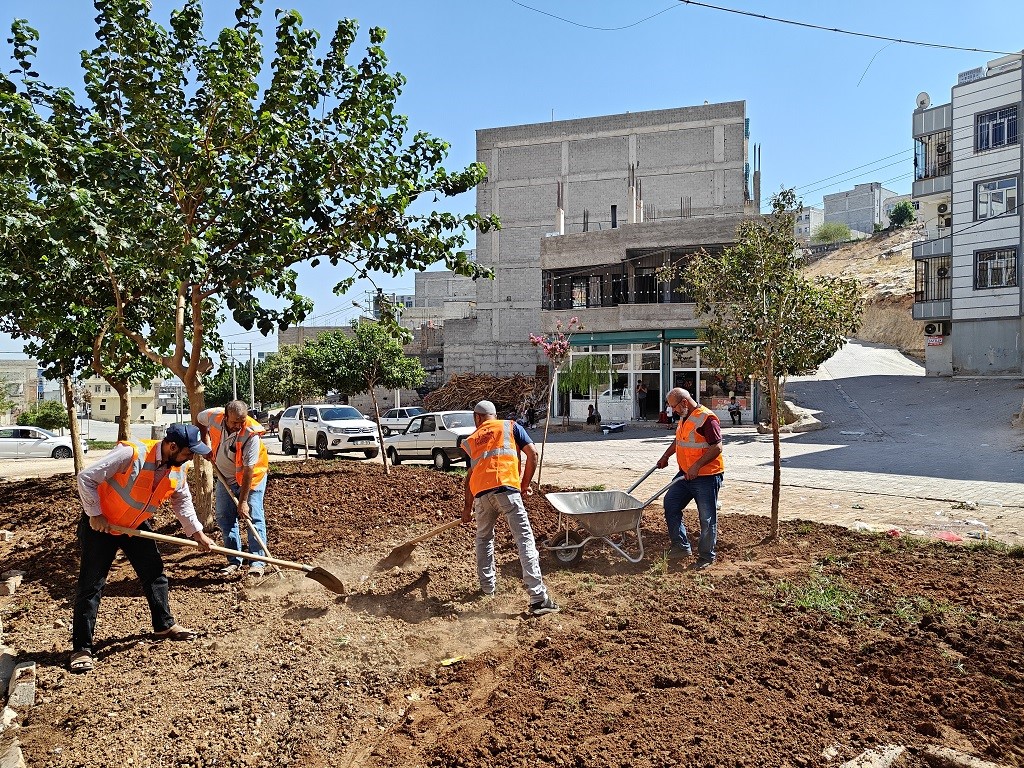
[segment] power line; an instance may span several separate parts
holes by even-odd
[[[1021,56],[1021,52],[1010,52],[958,46],[920,41],[907,40],[880,35],[858,32],[776,17],[714,5],[693,0],[679,0],[681,3],[758,19],[818,30],[897,43],[931,48],[1005,55],[1014,55]]]
[[[674,5],[667,7],[660,11],[637,21],[623,26],[615,27],[602,27],[583,24],[557,15],[522,3],[517,0],[510,0],[513,4],[581,28],[599,31],[618,31],[634,27],[680,6]]]

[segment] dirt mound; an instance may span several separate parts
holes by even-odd
[[[912,319],[912,310],[915,278],[912,251],[913,242],[924,238],[924,229],[918,225],[893,232],[881,233],[870,238],[852,243],[827,254],[803,269],[808,276],[826,275],[856,278],[864,288],[865,305],[861,329],[855,336],[862,340],[892,346],[921,359],[924,355],[924,338],[921,323]]]
[[[644,523],[648,558],[635,566],[594,543],[574,570],[559,570],[544,556],[546,579],[565,610],[540,619],[527,619],[518,562],[505,526],[499,526],[499,586],[496,598],[477,598],[472,531],[459,527],[419,546],[407,568],[374,575],[371,567],[395,545],[460,512],[462,477],[403,465],[386,480],[378,467],[340,460],[276,466],[268,487],[269,546],[278,556],[322,565],[342,577],[354,593],[345,601],[295,572],[254,583],[219,577],[220,558],[164,546],[177,620],[202,631],[192,643],[155,642],[131,567],[119,559],[111,573],[98,623],[97,669],[84,677],[66,673],[69,616],[78,568],[73,526],[80,512],[69,477],[4,485],[0,527],[16,531],[16,541],[0,545],[6,567],[27,571],[20,590],[0,605],[8,643],[39,664],[38,695],[18,734],[29,765],[56,768],[87,765],[240,766],[603,766],[807,766],[839,763],[877,745],[902,744],[911,748],[904,765],[923,766],[922,748],[939,743],[1008,765],[1024,764],[1024,665],[1024,589],[1019,560],[993,547],[964,548],[860,534],[805,522],[786,523],[782,541],[762,546],[763,517],[722,514],[720,563],[699,575],[658,556],[667,543],[658,509]],[[557,517],[541,497],[528,502],[538,533],[552,533]],[[166,512],[160,531],[178,533]]]

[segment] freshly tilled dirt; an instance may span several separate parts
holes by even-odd
[[[564,612],[528,619],[517,559],[505,526],[499,525],[499,590],[494,598],[477,597],[471,530],[459,527],[420,545],[404,569],[375,574],[372,569],[394,546],[461,512],[461,476],[402,466],[385,479],[380,465],[310,461],[276,467],[268,488],[269,546],[276,556],[322,566],[343,578],[352,594],[345,600],[294,571],[258,581],[219,576],[220,557],[163,546],[176,619],[201,633],[192,643],[155,642],[134,573],[125,560],[116,561],[100,611],[96,670],[84,676],[67,672],[70,613],[77,575],[77,499],[68,476],[1,485],[0,527],[17,532],[14,542],[0,544],[5,566],[27,572],[18,593],[0,602],[6,642],[39,665],[37,701],[17,734],[30,766],[388,766],[835,766],[875,746],[900,743],[910,749],[904,765],[921,766],[924,746],[940,743],[1003,765],[1024,765],[1024,583],[1018,551],[876,537],[806,522],[786,522],[781,541],[761,545],[767,522],[759,516],[720,516],[720,561],[701,574],[660,556],[667,542],[657,510],[643,522],[648,556],[635,566],[599,544],[590,544],[577,567],[561,570],[544,554],[545,577]],[[534,528],[542,541],[557,527],[554,511],[538,496],[528,501]],[[168,511],[158,521],[162,533],[181,534]]]

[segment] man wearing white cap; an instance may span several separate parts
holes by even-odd
[[[521,494],[532,495],[530,484],[537,464],[538,452],[531,439],[522,426],[514,422],[498,420],[493,402],[484,400],[474,406],[474,419],[477,429],[461,444],[470,462],[465,484],[465,502],[462,521],[469,524],[475,511],[477,529],[475,545],[478,577],[482,594],[493,595],[496,587],[496,570],[494,552],[494,530],[499,515],[506,515],[517,547],[522,568],[524,586],[530,597],[529,613],[534,616],[558,612],[560,608],[549,595],[542,578],[538,554],[531,526]],[[520,478],[520,452],[526,455],[525,467]]]

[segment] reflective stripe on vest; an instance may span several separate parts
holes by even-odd
[[[519,451],[514,442],[512,422],[492,419],[482,424],[465,442],[469,454],[472,471],[470,479],[470,491],[475,496],[484,491],[504,486],[520,489],[519,460]]]
[[[698,461],[710,445],[697,430],[704,425],[709,417],[718,421],[717,416],[711,411],[703,406],[698,405],[688,417],[680,422],[677,428],[675,443],[675,453],[680,470],[685,472],[688,468]],[[724,459],[721,455],[702,466],[698,471],[698,476],[714,475],[724,472]]]
[[[236,441],[236,449],[234,458],[235,470],[235,482],[241,487],[245,466],[243,460],[244,448],[249,439],[265,432],[261,424],[248,415]],[[228,434],[224,424],[226,417],[225,412],[222,410],[213,416],[211,423],[207,428],[211,439],[211,457],[215,459],[221,440]],[[261,441],[259,458],[253,468],[252,488],[258,487],[268,473],[269,461],[267,448]]]
[[[132,460],[128,467],[99,485],[98,492],[101,512],[110,523],[130,528],[136,528],[152,516],[154,511],[186,480],[186,466],[171,468],[157,483],[156,478],[163,474],[157,462],[157,447],[159,440],[130,440],[119,443],[132,448],[133,452]]]

